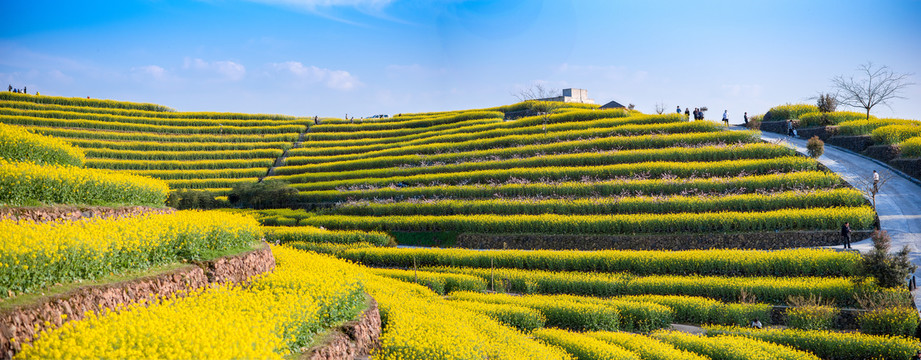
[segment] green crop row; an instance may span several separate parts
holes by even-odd
[[[188,169],[176,170],[172,169],[168,170],[131,170],[130,172],[137,175],[145,176],[167,180],[196,179],[211,179],[230,178],[257,177],[265,175],[268,169],[264,168],[243,168],[237,169],[233,168],[229,169],[196,169],[192,170]]]
[[[162,180],[167,183],[171,189],[203,189],[226,188],[230,188],[237,184],[248,183],[255,183],[259,179],[255,177],[250,178],[215,179],[194,179],[172,180]]]
[[[441,135],[461,133],[471,131],[475,129],[490,129],[502,123],[502,119],[490,118],[488,119],[479,119],[420,128],[401,128],[385,130],[346,132],[325,132],[315,133],[313,129],[306,135],[311,147],[321,147],[340,146],[344,140],[348,140],[351,145],[358,146],[402,142]]]
[[[303,225],[320,226],[336,229],[402,231],[452,231],[472,233],[532,233],[555,234],[634,234],[641,233],[778,231],[785,230],[835,230],[848,221],[854,229],[870,229],[874,221],[875,213],[869,206],[798,209],[789,209],[761,212],[721,212],[658,214],[654,213],[615,215],[559,215],[553,214],[508,216],[502,215],[393,216],[371,217],[359,216],[321,215],[305,219]]]
[[[21,94],[9,92],[0,92],[0,100],[19,101],[30,102],[42,104],[54,104],[74,106],[83,106],[109,108],[132,109],[148,111],[173,112],[173,109],[161,105],[146,103],[136,103],[120,101],[92,99],[74,98]]]
[[[635,360],[640,360],[639,356],[633,352],[621,346],[590,337],[582,333],[574,332],[558,329],[540,329],[531,333],[535,338],[547,343],[561,348],[573,355],[575,359]]]
[[[856,120],[839,123],[838,126],[837,134],[842,135],[862,135],[869,134],[877,128],[889,125],[921,125],[921,123],[917,120],[893,119],[879,119],[871,118],[871,120]]]
[[[876,144],[897,144],[908,139],[921,136],[921,122],[919,122],[915,125],[890,125],[884,126],[874,129],[871,133],[871,137]]]
[[[492,119],[488,122],[480,121],[468,121],[423,128],[398,129],[385,131],[346,133],[328,133],[310,134],[311,147],[330,147],[341,146],[341,140],[348,139],[355,141],[351,146],[364,146],[378,144],[405,142],[422,142],[426,138],[434,138],[460,134],[478,134],[484,137],[493,137],[507,135],[511,133],[519,134],[523,132],[532,133],[551,131],[558,131],[627,124],[669,123],[680,121],[673,117],[667,116],[634,116],[629,120],[617,119],[625,116],[622,112],[599,111],[583,111],[573,114],[522,118],[517,120],[504,122],[498,119]],[[551,124],[551,128],[544,127]]]
[[[691,148],[685,147],[608,152],[597,152],[548,155],[497,160],[476,161],[424,166],[404,164],[397,168],[382,166],[376,169],[365,169],[329,172],[312,172],[291,176],[278,176],[300,182],[308,182],[358,178],[370,178],[386,176],[406,176],[430,173],[444,173],[496,169],[566,166],[595,166],[658,161],[688,162],[693,161],[710,161],[748,159],[761,159],[795,155],[795,151],[782,146],[761,143],[736,146],[712,146]],[[290,168],[284,173],[291,174],[290,170],[295,168]]]
[[[0,100],[0,107],[27,110],[54,111],[100,114],[110,114],[119,116],[136,117],[167,118],[219,119],[293,120],[294,116],[270,114],[251,114],[216,112],[186,112],[164,111],[154,111],[130,109],[110,108],[83,106],[48,104],[25,101],[18,101]]]
[[[900,143],[899,145],[902,157],[908,157],[906,158],[917,157],[921,157],[921,136],[910,138]]]
[[[469,171],[374,178],[372,177],[303,183],[291,185],[301,191],[322,190],[329,190],[342,187],[361,186],[385,187],[400,183],[409,186],[437,184],[470,184],[503,183],[511,180],[536,182],[565,181],[574,181],[587,178],[606,179],[643,175],[651,177],[661,177],[667,175],[684,178],[693,177],[732,176],[743,174],[762,174],[816,170],[817,162],[813,159],[797,156],[788,156],[769,159],[739,160],[729,160],[709,162],[671,162],[663,161],[595,166],[512,168]],[[291,182],[302,182],[309,174],[277,177]],[[361,171],[371,173],[374,171]]]
[[[404,163],[449,162],[457,162],[489,157],[510,158],[518,156],[530,156],[576,152],[606,151],[686,146],[699,146],[717,144],[730,144],[760,142],[760,133],[753,131],[682,133],[665,135],[609,136],[597,138],[554,141],[543,135],[517,137],[517,141],[523,141],[530,137],[533,143],[506,147],[498,145],[481,149],[473,142],[452,148],[458,144],[436,144],[416,147],[410,151],[406,149],[396,149],[386,150],[367,156],[353,154],[323,157],[289,157],[286,161],[286,165],[305,165],[292,172],[351,170],[356,169],[395,166],[399,166]]]
[[[454,307],[483,314],[492,319],[502,324],[513,327],[521,331],[526,333],[545,326],[546,318],[541,312],[527,307],[507,304],[488,304],[479,302],[465,301],[453,301],[449,304]]]
[[[626,272],[639,275],[684,275],[688,274],[734,276],[856,276],[859,272],[862,258],[857,254],[821,249],[790,249],[773,251],[753,250],[693,250],[668,252],[654,251],[608,250],[601,251],[503,250],[485,251],[462,249],[433,249],[421,248],[407,249],[385,248],[369,248],[346,251],[339,256],[368,266],[408,268],[414,266],[451,266],[478,268],[496,267],[529,270],[597,272],[606,273]]]
[[[629,295],[617,298],[622,300],[635,301],[644,301],[659,304],[672,309],[675,313],[675,321],[684,324],[717,324],[747,326],[756,319],[765,324],[771,324],[772,305],[761,303],[728,303],[700,296],[658,295]]]
[[[489,303],[509,304],[530,307],[542,312],[547,318],[547,325],[575,330],[612,330],[588,327],[583,321],[572,321],[573,315],[568,312],[576,305],[587,305],[591,307],[604,307],[616,309],[619,314],[619,329],[634,332],[646,332],[667,327],[673,322],[674,313],[670,308],[654,303],[634,300],[606,299],[565,295],[535,295],[515,296],[504,294],[488,294],[468,292],[454,292],[450,294],[451,299]],[[566,313],[563,319],[557,319],[555,312],[562,308]]]
[[[588,182],[582,181],[555,183],[538,183],[490,185],[459,185],[455,186],[441,185],[437,186],[344,191],[333,190],[302,192],[298,195],[302,201],[316,203],[368,199],[377,200],[419,198],[449,198],[478,199],[498,197],[596,197],[619,196],[625,193],[641,195],[674,195],[684,193],[713,194],[742,191],[749,192],[831,188],[843,183],[840,177],[830,172],[806,171],[793,173],[717,178],[623,180],[615,180],[599,182]]]
[[[124,141],[149,141],[169,143],[194,142],[216,143],[279,142],[295,142],[300,135],[294,132],[290,133],[274,134],[233,135],[229,134],[200,134],[196,135],[182,134],[172,134],[106,131],[90,129],[67,129],[39,126],[34,126],[30,129],[37,133],[64,138],[75,139],[113,140]]]
[[[332,231],[308,226],[298,227],[283,226],[279,227],[271,226],[267,226],[263,228],[265,231],[265,238],[267,242],[279,244],[285,244],[293,242],[308,243],[336,243],[341,244],[364,243],[371,243],[377,246],[386,246],[395,243],[393,239],[389,234],[380,232],[346,231]]]
[[[866,121],[867,116],[863,113],[840,111],[834,112],[812,112],[800,115],[799,118],[799,127],[806,127],[832,125],[836,125],[845,122],[856,120],[862,120]],[[872,116],[869,118],[873,120],[876,118]]]
[[[526,294],[565,294],[601,297],[610,296],[639,295],[679,295],[705,297],[726,302],[738,302],[742,293],[755,297],[758,301],[770,304],[785,304],[789,296],[818,296],[833,301],[842,306],[854,305],[855,287],[853,278],[838,277],[834,278],[820,277],[761,277],[674,275],[634,276],[626,273],[615,274],[584,272],[571,272],[494,268],[422,267],[422,270],[479,276],[485,280],[491,288],[504,288],[508,291]]]
[[[369,272],[373,274],[392,278],[407,282],[420,284],[429,288],[441,295],[451,292],[460,291],[482,291],[486,289],[486,285],[485,281],[478,277],[469,275],[441,273],[422,271],[403,270],[397,269],[369,269]]]
[[[169,190],[166,184],[160,180],[111,171],[56,165],[42,165],[26,162],[9,162],[0,158],[0,203],[17,206],[32,206],[42,204],[103,205],[121,204],[126,205],[142,205],[160,207],[165,203]]]
[[[276,158],[252,159],[203,160],[156,161],[146,160],[97,159],[86,160],[86,166],[90,168],[98,168],[118,170],[183,170],[206,169],[256,168],[262,168],[266,169],[272,166]]]
[[[818,112],[819,110],[817,106],[808,104],[788,104],[772,107],[764,116],[762,121],[774,121],[792,119],[798,118],[801,115],[814,112]]]
[[[236,126],[184,126],[140,124],[92,120],[70,119],[54,119],[19,116],[2,116],[0,119],[5,123],[21,125],[57,127],[85,128],[128,131],[151,132],[172,134],[176,133],[191,134],[272,134],[295,132],[300,133],[306,129],[305,125]]]
[[[215,159],[261,159],[281,156],[284,151],[280,149],[258,149],[247,151],[226,150],[208,151],[146,151],[124,150],[116,150],[104,148],[86,149],[84,151],[87,157],[111,159],[140,160],[192,160]]]
[[[853,189],[831,189],[806,192],[800,191],[792,191],[767,194],[760,193],[712,196],[692,196],[652,197],[617,197],[562,199],[498,199],[476,200],[442,200],[419,202],[409,201],[399,202],[369,203],[365,202],[346,204],[324,212],[330,214],[366,216],[453,215],[493,214],[502,215],[529,215],[550,214],[573,215],[652,213],[706,212],[721,211],[765,211],[789,208],[801,208],[847,206],[859,206],[867,203],[862,193]]]
[[[414,119],[399,121],[353,123],[331,124],[324,124],[316,125],[311,128],[311,132],[321,133],[330,132],[359,132],[381,130],[389,130],[413,128],[425,128],[445,124],[456,123],[465,121],[491,118],[500,120],[505,116],[501,112],[489,111],[471,111],[456,114],[436,117],[432,117],[421,119]]]
[[[671,344],[680,349],[700,354],[715,360],[735,360],[758,359],[787,360],[821,360],[817,357],[809,353],[789,347],[746,337],[727,335],[708,337],[674,331],[659,331],[650,335],[654,338]]]
[[[217,142],[181,142],[177,143],[160,141],[147,141],[143,142],[135,141],[114,141],[100,140],[68,139],[69,142],[82,148],[103,148],[115,150],[165,151],[170,151],[233,150],[278,149],[287,149],[292,146],[292,142],[255,142],[239,143]]]
[[[67,165],[80,167],[84,165],[85,158],[83,152],[60,139],[33,133],[23,128],[0,123],[0,159],[17,162],[22,161],[37,163]]]
[[[610,332],[599,331],[595,332],[584,333],[586,336],[613,344],[621,346],[639,355],[642,360],[671,360],[675,359],[692,360],[708,360],[710,358],[687,351],[681,350],[670,344],[643,335],[621,332]]]
[[[667,117],[652,118],[666,123],[633,124],[632,118],[614,119],[605,119],[604,122],[615,123],[604,127],[592,127],[587,124],[560,124],[550,125],[544,130],[542,126],[494,130],[483,132],[442,135],[405,142],[362,146],[349,146],[306,148],[293,149],[290,156],[321,156],[350,154],[360,157],[370,157],[376,155],[394,155],[390,151],[404,151],[408,149],[415,151],[401,153],[420,153],[418,149],[452,143],[458,149],[482,149],[508,146],[531,145],[538,139],[547,138],[547,140],[536,143],[617,135],[624,136],[628,135],[663,134],[720,131],[719,125],[711,122],[676,122]],[[475,147],[468,147],[476,144],[482,144]],[[554,131],[554,127],[561,129]]]
[[[46,110],[24,110],[0,107],[0,117],[30,117],[52,119],[83,120],[90,120],[116,123],[173,126],[234,126],[238,127],[261,126],[294,125],[304,125],[309,122],[304,119],[214,119],[178,118],[137,117],[107,114]]]
[[[823,359],[852,360],[877,359],[888,360],[900,360],[909,358],[921,350],[921,346],[916,339],[901,337],[867,335],[853,332],[840,332],[817,330],[776,329],[757,329],[737,327],[713,326],[706,326],[706,331],[708,336],[723,335],[733,335],[742,336],[788,346],[812,353]]]

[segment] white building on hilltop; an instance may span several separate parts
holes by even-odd
[[[587,97],[587,90],[583,89],[568,88],[562,90],[562,96],[552,97],[548,98],[536,99],[539,101],[552,101],[568,103],[574,103],[595,104],[595,101]]]

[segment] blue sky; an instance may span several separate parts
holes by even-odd
[[[669,108],[709,106],[708,117],[716,119],[725,108],[735,121],[746,111],[754,115],[782,103],[804,102],[821,91],[830,91],[832,76],[853,73],[859,64],[871,61],[902,73],[913,73],[912,82],[921,83],[921,1],[484,1],[315,0],[99,1],[0,1],[0,83],[52,95],[101,98],[158,103],[184,111],[226,111],[339,117],[488,107],[517,102],[512,94],[537,82],[556,89],[582,87],[599,103],[615,100],[651,114],[659,102]],[[906,98],[873,109],[876,116],[921,119],[921,84],[902,93]]]

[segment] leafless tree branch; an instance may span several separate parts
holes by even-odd
[[[857,70],[862,77],[856,80],[853,76],[847,77],[839,75],[832,79],[833,84],[840,94],[839,102],[844,105],[866,109],[867,119],[869,119],[870,110],[877,105],[882,104],[888,105],[888,101],[895,99],[905,99],[899,94],[903,89],[915,84],[909,81],[912,74],[901,74],[893,72],[888,66],[875,67],[871,61],[859,66]]]

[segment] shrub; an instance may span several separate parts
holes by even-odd
[[[202,190],[179,189],[181,190],[172,190],[167,198],[166,205],[180,210],[197,209],[213,209],[223,207],[229,204],[224,201],[218,201],[211,192]]]
[[[825,93],[818,96],[816,104],[820,112],[824,113],[835,112],[838,102],[837,97],[829,93]]]
[[[289,186],[286,182],[268,180],[260,183],[252,183],[248,182],[235,184],[228,198],[229,202],[235,206],[246,207],[251,207],[257,209],[291,207],[295,205],[297,198],[297,190]]]
[[[749,118],[749,121],[747,125],[748,128],[754,130],[759,130],[764,117],[763,113],[758,115],[754,115]]]
[[[917,266],[913,265],[908,256],[910,251],[907,245],[898,252],[890,255],[891,239],[887,232],[883,231],[875,231],[871,236],[874,248],[864,256],[863,267],[863,273],[868,276],[875,278],[877,283],[883,287],[899,287],[905,285],[908,275],[914,272]]]
[[[824,152],[824,143],[817,135],[810,138],[807,142],[807,151],[809,156],[815,159],[821,157]]]

